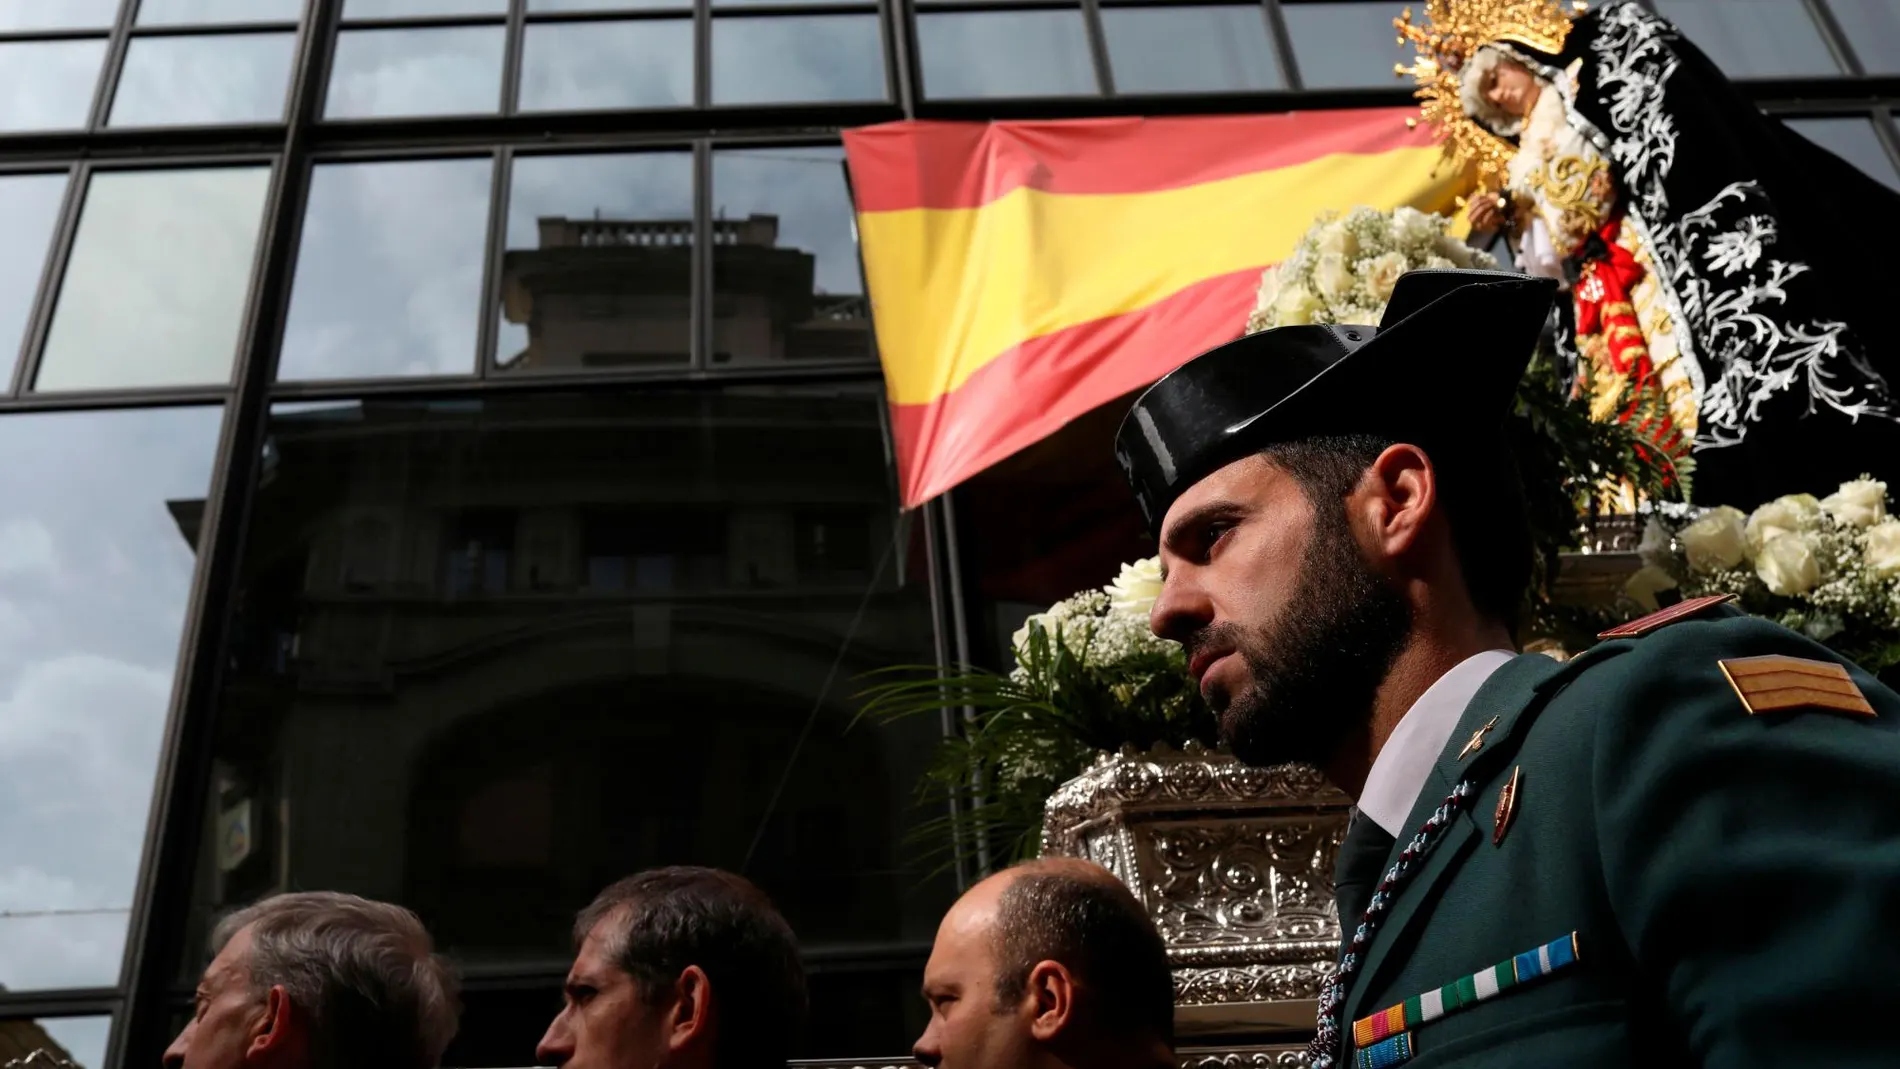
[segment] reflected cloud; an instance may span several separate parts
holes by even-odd
[[[269,178],[268,167],[101,173],[92,178],[55,311],[35,389],[61,390],[207,384],[228,382],[237,344]],[[189,269],[181,269],[180,254],[189,257]]]
[[[120,0],[0,0],[0,32],[58,29],[110,28],[118,11]]]
[[[474,371],[492,161],[481,158],[319,166],[313,174],[278,378],[286,380],[405,375],[466,374]]]
[[[137,126],[280,121],[283,116],[295,40],[293,33],[232,34],[209,37],[138,37],[130,43],[109,119],[109,126]]]
[[[712,61],[712,101],[717,104],[853,101],[876,101],[888,97],[878,19],[873,15],[839,15],[835,16],[720,18],[713,22]]]
[[[0,132],[12,132],[84,128],[87,123],[96,84],[106,51],[106,40],[100,39],[0,43]]]
[[[0,242],[0,377],[0,381],[10,381],[19,347],[38,292],[68,176],[62,173],[0,177],[0,234],[8,235],[6,242]]]
[[[116,984],[131,901],[193,567],[193,553],[168,505],[203,499],[220,423],[217,409],[192,408],[8,416],[0,422],[0,450],[38,458],[34,464],[0,468],[0,495],[11,513],[0,529],[0,811],[9,815],[0,825],[0,984],[11,990]]]
[[[139,0],[136,23],[141,26],[221,23],[294,22],[300,19],[303,6],[302,0]]]
[[[924,91],[933,98],[973,98],[1093,95],[1098,91],[1080,10],[924,13],[917,17]]]
[[[441,29],[344,31],[338,35],[324,112],[325,118],[342,119],[493,113],[499,105],[505,30],[500,25]]]
[[[689,106],[693,104],[693,26],[689,20],[652,19],[623,22],[546,23],[527,26],[523,47],[520,106],[523,111]]]

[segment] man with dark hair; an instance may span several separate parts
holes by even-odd
[[[805,978],[794,934],[767,897],[743,877],[709,868],[673,867],[642,872],[611,885],[580,913],[575,928],[577,955],[564,986],[565,1006],[536,1048],[541,1063],[577,1069],[783,1069],[806,1010]]]
[[[456,1030],[458,1014],[454,973],[433,951],[431,938],[414,914],[398,906],[339,893],[307,892],[272,896],[225,918],[213,932],[214,957],[197,988],[193,1015],[163,1056],[167,1069],[434,1069]]]
[[[926,1065],[951,1069],[1155,1069],[1172,1066],[1173,1006],[1172,980],[1165,947],[1150,918],[1124,885],[1102,867],[1073,858],[1028,862],[988,878],[967,892],[943,919],[925,972],[923,994],[932,1011],[929,1025],[914,1047],[914,1056]]]
[[[1398,1065],[1423,1052],[1437,1066],[1879,1065],[1893,1058],[1878,1030],[1823,1023],[1878,1020],[1900,981],[1900,782],[1900,697],[1823,646],[1710,598],[1692,599],[1601,635],[1605,641],[1567,661],[1515,653],[1513,620],[1529,574],[1521,503],[1503,444],[1503,420],[1550,306],[1551,282],[1495,272],[1425,271],[1402,277],[1379,326],[1295,326],[1249,336],[1190,361],[1138,399],[1117,439],[1117,456],[1160,542],[1165,581],[1150,618],[1155,633],[1180,640],[1227,743],[1247,763],[1313,762],[1359,803],[1336,865],[1336,898],[1347,945],[1321,991],[1313,1069]]]

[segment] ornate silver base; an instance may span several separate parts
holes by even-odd
[[[1271,1034],[1311,1029],[1319,987],[1333,967],[1341,932],[1330,892],[1333,860],[1346,825],[1349,800],[1312,769],[1299,765],[1258,769],[1191,743],[1189,749],[1105,755],[1047,802],[1041,852],[1046,856],[1075,856],[1097,861],[1122,879],[1149,910],[1168,945],[1175,976],[1178,1032],[1184,1037]],[[1195,1065],[1282,1065],[1291,1062],[1202,1061]],[[1234,1050],[1216,1050],[1197,1057],[1239,1057]],[[1271,1048],[1276,1060],[1296,1048]]]

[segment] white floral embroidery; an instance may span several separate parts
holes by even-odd
[[[1598,86],[1608,99],[1612,154],[1622,166],[1635,213],[1649,221],[1655,260],[1693,341],[1702,384],[1697,449],[1739,444],[1775,398],[1804,389],[1808,414],[1825,405],[1854,421],[1865,416],[1898,419],[1885,380],[1875,371],[1843,322],[1793,321],[1787,314],[1790,284],[1809,272],[1808,264],[1776,257],[1779,234],[1771,200],[1755,181],[1733,182],[1704,205],[1673,220],[1665,184],[1675,162],[1679,134],[1665,104],[1666,86],[1680,64],[1669,43],[1678,38],[1668,24],[1634,3],[1604,9],[1594,43]]]

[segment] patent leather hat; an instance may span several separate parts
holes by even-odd
[[[1142,393],[1116,434],[1116,456],[1152,530],[1157,530],[1170,505],[1190,486],[1223,466],[1273,444],[1320,436],[1372,434],[1433,449],[1492,440],[1509,408],[1552,306],[1555,281],[1507,272],[1449,269],[1412,271],[1399,279],[1379,325],[1290,326],[1248,335],[1195,357]]]

